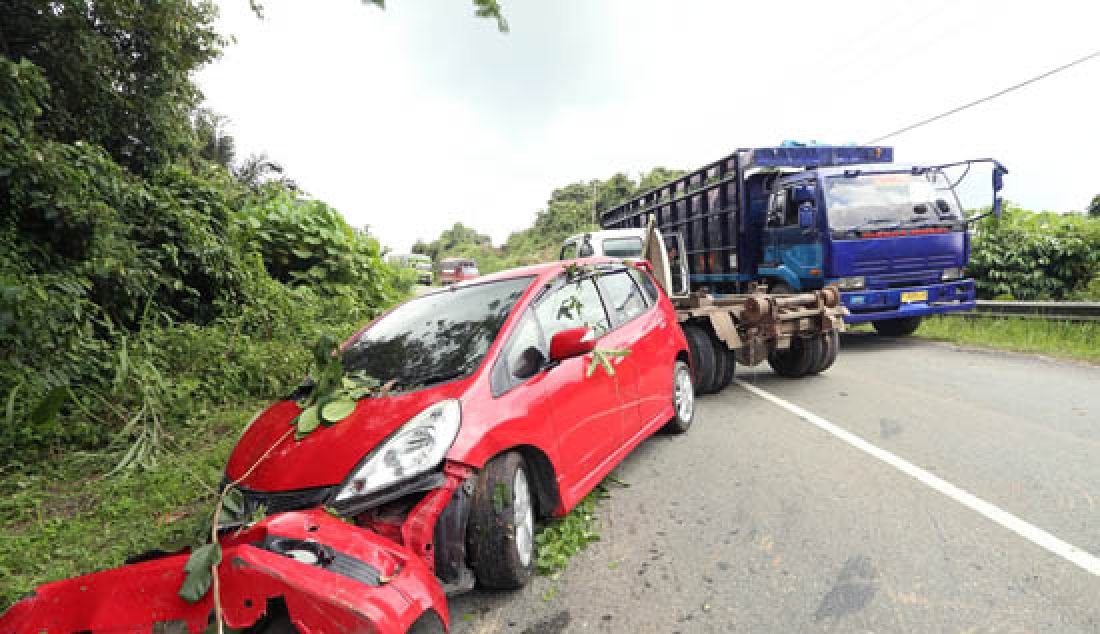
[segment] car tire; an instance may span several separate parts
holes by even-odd
[[[485,588],[501,590],[516,589],[525,585],[532,575],[535,565],[535,497],[532,490],[530,473],[522,456],[516,452],[508,452],[497,457],[487,463],[478,478],[473,495],[467,533],[469,562],[479,584]]]
[[[694,383],[689,366],[681,360],[675,363],[672,377],[673,385],[673,400],[674,416],[665,425],[662,429],[665,433],[676,434],[681,434],[688,431],[693,421],[695,405],[695,394]]]
[[[874,321],[873,320],[872,324],[877,333],[881,335],[895,337],[907,336],[912,334],[918,329],[921,322],[921,317],[908,317],[904,318]]]
[[[776,373],[787,378],[801,378],[810,372],[819,362],[825,352],[820,337],[812,336],[810,337],[793,337],[789,348],[785,350],[775,350],[769,353],[768,360],[769,364]]]
[[[687,340],[692,361],[692,369],[694,385],[694,392],[699,395],[711,393],[716,386],[719,378],[717,374],[717,360],[715,356],[715,348],[711,340],[711,336],[700,326],[692,324],[685,324],[682,329],[686,340]]]

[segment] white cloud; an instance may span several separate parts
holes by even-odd
[[[230,116],[241,153],[266,151],[311,193],[335,205],[355,224],[367,224],[389,247],[405,251],[416,238],[430,239],[457,220],[500,239],[529,224],[554,187],[624,171],[634,173],[654,166],[693,167],[747,145],[766,145],[789,139],[837,142],[863,141],[985,95],[1089,52],[1100,17],[1100,4],[1071,2],[806,2],[768,3],[618,0],[613,2],[510,0],[503,4],[513,32],[500,36],[491,21],[474,19],[472,5],[462,0],[393,0],[384,12],[351,0],[328,3],[265,1],[268,20],[256,21],[242,1],[222,2],[222,30],[236,35],[239,42],[197,77],[211,107]],[[890,140],[902,162],[937,162],[992,155],[1009,165],[1008,195],[1028,207],[1062,210],[1083,207],[1100,189],[1094,158],[1099,139],[1100,61],[1094,61],[989,103]]]

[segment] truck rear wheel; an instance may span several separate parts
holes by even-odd
[[[826,370],[834,363],[837,357],[839,349],[839,338],[837,330],[831,330],[819,336],[823,347],[823,352],[818,363],[810,372],[810,374],[817,374]]]
[[[769,364],[777,374],[789,378],[800,378],[811,372],[819,363],[825,352],[824,345],[821,338],[817,336],[810,337],[793,337],[789,349],[772,351],[768,357]]]
[[[717,381],[714,392],[720,392],[730,385],[735,375],[736,362],[735,353],[727,347],[723,341],[715,336],[712,340],[716,357],[719,362],[716,372],[717,376]]]
[[[692,372],[696,394],[707,394],[713,392],[717,386],[718,380],[718,361],[715,355],[716,350],[709,334],[700,326],[690,323],[682,325],[682,329],[689,346],[689,350],[692,360]]]
[[[917,330],[921,322],[921,317],[907,317],[902,318],[874,321],[871,323],[879,335],[898,337],[911,335]]]

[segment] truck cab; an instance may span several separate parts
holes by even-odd
[[[961,178],[952,182],[944,168],[963,166],[989,161],[994,165],[994,203],[991,214],[999,210],[1000,175],[1007,171],[995,161],[986,158],[941,166],[904,167],[888,163],[893,151],[880,154],[885,162],[780,168],[769,171],[756,188],[758,199],[764,191],[767,197],[747,206],[757,232],[758,276],[775,293],[799,292],[834,285],[840,289],[842,302],[848,309],[847,323],[871,322],[881,334],[906,335],[916,330],[923,316],[973,308],[975,301],[975,282],[964,277],[970,249],[969,225],[977,218],[967,218],[955,190]]]

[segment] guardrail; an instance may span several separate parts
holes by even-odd
[[[968,317],[1006,317],[1063,321],[1100,321],[1100,302],[1017,301],[1000,301],[978,300],[976,308],[970,311],[944,313],[950,315]]]

